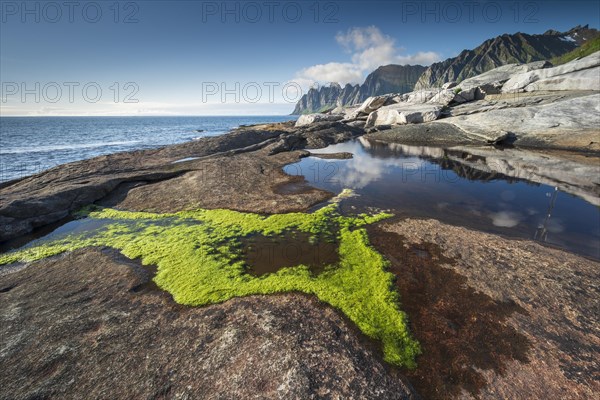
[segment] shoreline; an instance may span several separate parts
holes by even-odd
[[[368,98],[362,105],[324,114],[304,115],[293,121],[244,126],[220,135],[154,149],[116,153],[70,163],[0,186],[0,241],[18,237],[58,221],[92,204],[104,207],[108,215],[130,215],[153,220],[178,213],[216,218],[216,227],[149,226],[142,236],[135,225],[110,225],[99,237],[36,248],[5,257],[5,261],[29,261],[0,275],[0,294],[6,306],[0,311],[0,337],[9,339],[0,356],[0,364],[18,365],[0,378],[0,385],[27,397],[34,392],[131,397],[128,381],[153,382],[141,390],[149,397],[172,390],[163,380],[167,369],[179,393],[222,393],[223,385],[241,399],[260,392],[273,397],[283,388],[289,397],[307,398],[312,393],[334,393],[340,397],[414,399],[420,393],[434,400],[452,397],[481,398],[587,398],[600,391],[594,355],[600,346],[597,309],[599,261],[525,239],[484,232],[463,218],[487,218],[473,206],[471,214],[452,213],[449,224],[441,214],[415,212],[380,221],[368,215],[391,216],[374,196],[357,218],[370,227],[340,226],[339,265],[313,276],[299,267],[251,278],[244,272],[249,263],[236,258],[236,236],[254,231],[246,223],[315,219],[317,226],[303,227],[304,231],[321,232],[328,223],[317,214],[304,214],[336,195],[327,186],[309,185],[307,177],[287,175],[284,167],[312,155],[311,150],[355,140],[374,149],[379,141],[407,156],[435,160],[462,179],[488,182],[499,176],[511,183],[546,185],[578,197],[595,212],[600,194],[600,144],[597,140],[599,92],[576,90],[582,83],[562,76],[545,84],[563,89],[500,94],[495,70],[481,75],[475,87],[436,89]],[[403,322],[393,329],[381,316],[375,319],[343,293],[357,294],[350,282],[365,290],[373,275],[381,277],[374,300],[385,299]],[[541,76],[580,69],[589,76],[588,65],[600,63],[600,53],[565,66],[532,71]],[[287,291],[297,282],[335,307]],[[511,227],[515,219],[497,206],[494,226]],[[595,235],[584,228],[565,231],[593,247]],[[352,162],[352,153],[320,155],[319,161]],[[542,207],[547,217],[535,232],[547,233],[554,200]],[[112,249],[117,248],[157,268],[146,269]],[[225,251],[231,273],[222,271],[215,252]],[[527,85],[528,80],[503,70],[503,78]],[[488,190],[496,198],[481,197],[480,201],[501,202],[502,193]],[[261,286],[278,278],[291,287]],[[381,342],[368,345],[357,328]],[[416,196],[402,201],[422,207],[425,202]],[[145,289],[150,281],[160,285],[168,292]],[[242,282],[263,289],[243,293]],[[240,217],[235,222],[219,219],[223,213]],[[393,367],[384,360],[407,366],[417,366],[414,370]],[[398,337],[412,346],[391,346]],[[232,247],[214,245],[224,236]],[[263,235],[281,231],[265,225]],[[231,383],[230,376],[239,376],[242,386]],[[214,287],[209,282],[220,277],[226,280]],[[340,317],[341,309],[357,326]],[[161,345],[157,349],[149,345],[149,337]],[[202,237],[210,241],[205,255]],[[242,296],[274,292],[274,296]],[[401,197],[386,186],[384,193]],[[457,203],[469,211],[464,198]]]
[[[85,334],[100,340],[104,332],[121,337],[124,329],[137,332],[129,358],[137,364],[152,326],[142,322],[150,313],[157,319],[184,329],[186,318],[213,325],[211,317],[227,310],[228,319],[219,335],[237,335],[233,345],[246,351],[235,361],[278,381],[278,371],[290,370],[280,363],[308,363],[313,366],[305,374],[309,386],[334,388],[338,392],[356,395],[356,388],[346,392],[337,384],[323,382],[312,371],[324,371],[347,382],[362,382],[363,395],[372,397],[414,398],[416,392],[429,394],[433,398],[465,392],[473,396],[488,396],[496,392],[512,398],[523,391],[557,397],[571,392],[592,393],[597,389],[593,382],[563,376],[565,371],[593,368],[576,349],[566,349],[558,338],[541,333],[549,326],[554,330],[568,329],[572,337],[582,329],[591,332],[594,319],[565,324],[552,316],[557,303],[567,305],[578,318],[584,318],[593,307],[594,291],[575,290],[583,285],[591,288],[600,263],[528,240],[509,238],[445,224],[433,219],[406,218],[380,222],[368,231],[372,246],[391,262],[401,298],[414,296],[413,290],[424,290],[436,299],[443,299],[448,306],[438,310],[436,303],[413,301],[407,304],[410,330],[424,347],[415,373],[384,364],[379,344],[372,344],[338,312],[310,297],[300,305],[296,294],[284,294],[235,298],[224,303],[202,307],[173,306],[167,293],[132,290],[141,286],[140,274],[125,257],[105,256],[102,249],[89,248],[33,262],[0,277],[0,289],[8,311],[20,304],[33,311],[44,305],[48,311],[18,324],[48,346],[36,351],[36,358],[51,359],[53,346],[63,341],[61,332],[85,329],[70,324],[57,326],[49,338],[38,338],[39,324],[51,326],[57,314],[71,320],[85,304],[89,290],[99,302],[80,323],[87,324],[140,302],[142,309],[127,320],[105,324]],[[302,184],[300,190],[276,190],[304,179],[286,174],[282,167],[312,154],[309,150],[358,138],[365,132],[335,121],[296,128],[291,122],[242,127],[220,136],[149,150],[120,153],[67,164],[3,187],[0,219],[7,219],[6,209],[31,225],[7,232],[3,221],[4,235],[18,236],[36,223],[42,226],[90,203],[126,210],[165,213],[197,208],[224,208],[255,213],[274,214],[306,210],[331,198],[334,194]],[[85,374],[64,370],[59,381],[68,393],[77,393],[83,386],[63,386],[74,374],[87,384],[112,381],[102,373],[101,349],[91,350],[79,341],[83,336],[70,335],[69,344],[73,350],[64,357],[67,364],[75,357]],[[256,313],[275,313],[277,332],[277,341],[262,328],[250,328],[249,309]],[[278,356],[277,371],[243,358],[268,343]],[[172,357],[184,363],[198,363],[186,349],[166,346],[177,354],[168,356],[160,349],[152,353],[156,364],[169,369]],[[39,380],[28,351],[21,349],[18,353],[10,351],[6,357],[20,357],[25,376]],[[228,360],[214,354],[219,345],[208,340],[204,351],[214,355],[201,368],[231,367]],[[187,385],[203,392],[217,390],[213,373],[209,381],[201,379]],[[312,337],[309,353],[297,353],[292,342]],[[126,371],[117,372],[124,382],[143,372],[131,364]],[[30,292],[47,288],[49,278],[56,296],[34,296]],[[576,339],[584,352],[595,338],[589,333]],[[548,278],[540,263],[558,274],[543,287],[534,284]],[[118,340],[99,348],[119,353],[124,342]],[[73,291],[73,308],[65,308],[59,300]],[[406,285],[408,275],[420,282],[432,282],[423,288]],[[421,276],[428,268],[405,270],[406,266],[423,264],[431,267],[431,276]],[[488,340],[492,331],[498,339],[477,350],[470,346]],[[331,370],[324,365],[339,365],[342,360],[353,369]],[[241,394],[257,391],[253,383],[239,389]],[[112,384],[111,391],[126,394],[128,388]],[[170,340],[172,333],[160,331],[159,340]],[[210,328],[200,335],[205,341],[217,328]],[[4,337],[14,338],[19,331],[1,331]],[[47,219],[39,219],[39,207],[45,207]],[[546,368],[568,358],[566,366]],[[344,359],[346,353],[360,354],[360,358]],[[300,324],[287,331],[292,317]],[[180,163],[171,163],[186,157],[200,157]],[[493,282],[487,282],[489,273],[499,275]],[[319,361],[309,361],[316,352],[320,354]],[[479,325],[468,322],[473,319],[486,322]],[[378,386],[380,397],[369,390]],[[348,158],[343,152],[332,157]],[[447,363],[457,368],[440,368]],[[176,379],[188,383],[183,375]],[[293,385],[298,394],[303,389]]]
[[[64,219],[72,212],[91,203],[116,205],[115,198],[126,196],[128,190],[147,183],[159,188],[162,181],[175,180],[188,173],[202,170],[201,179],[211,175],[224,179],[235,180],[232,171],[247,179],[250,174],[241,167],[226,161],[230,156],[256,153],[263,155],[275,182],[265,187],[281,200],[289,198],[292,202],[299,201],[297,206],[259,206],[258,210],[268,214],[293,211],[305,211],[335,195],[313,187],[306,183],[301,176],[286,175],[282,168],[305,157],[348,159],[352,157],[351,153],[329,154],[317,152],[328,145],[361,138],[374,143],[436,149],[446,152],[459,152],[463,149],[483,156],[498,149],[502,150],[507,160],[514,159],[517,173],[520,169],[528,171],[525,180],[551,185],[559,185],[562,189],[593,204],[600,195],[590,186],[587,193],[561,186],[562,182],[573,180],[569,175],[554,178],[542,175],[537,179],[525,165],[519,167],[520,157],[539,168],[550,160],[564,160],[563,168],[567,170],[588,171],[580,180],[591,179],[595,168],[600,169],[600,151],[585,149],[548,148],[494,145],[469,141],[435,141],[423,134],[420,140],[415,140],[419,135],[430,132],[430,124],[407,125],[370,133],[357,128],[349,131],[347,125],[337,122],[320,122],[301,128],[294,127],[294,121],[240,126],[223,134],[150,149],[118,152],[59,165],[37,174],[0,183],[0,190],[9,192],[0,198],[0,220],[5,221],[4,231],[0,231],[0,242],[12,241]],[[22,215],[28,204],[41,204],[45,198],[52,202],[64,192],[77,191],[76,196],[89,197],[80,202],[73,202],[66,207],[60,201],[50,205],[47,219],[37,220],[31,214],[32,224],[10,232],[11,223],[19,224],[18,219],[10,220],[11,216]],[[219,200],[207,201],[206,208],[229,208],[239,211],[257,211],[250,207],[232,204],[222,195]],[[170,206],[155,204],[157,212],[177,211],[191,207],[191,198],[187,205]],[[122,205],[136,211],[148,211],[148,207],[140,207],[143,199],[126,200]],[[47,181],[65,185],[47,194],[43,187]],[[32,192],[39,195],[25,200],[19,195]],[[235,189],[228,187],[229,196],[237,197]],[[303,200],[294,199],[294,195],[302,195],[307,198]],[[258,204],[267,202],[256,197]],[[432,128],[442,126],[443,120]],[[15,194],[16,199],[11,199],[11,191]],[[535,162],[527,159],[533,155]],[[560,161],[552,161],[551,167]]]
[[[33,175],[63,164],[121,152],[154,149],[174,144],[193,141],[201,137],[222,135],[241,125],[288,121],[285,116],[235,116],[231,117],[112,117],[105,119],[95,117],[75,118],[67,117],[35,119],[35,118],[3,119],[0,131],[0,140],[2,144],[0,151],[0,181],[4,182]]]

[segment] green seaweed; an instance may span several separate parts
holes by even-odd
[[[19,261],[28,262],[90,246],[108,246],[119,250],[129,258],[140,258],[144,265],[157,265],[157,273],[153,280],[160,288],[169,292],[177,303],[193,306],[200,306],[222,302],[234,297],[297,291],[317,296],[320,300],[340,310],[368,336],[382,341],[385,360],[393,364],[415,368],[415,358],[420,352],[419,344],[408,332],[406,314],[400,310],[399,296],[393,285],[394,276],[387,270],[387,261],[370,246],[365,226],[391,216],[384,213],[373,215],[363,214],[351,217],[339,215],[337,203],[332,203],[312,213],[291,213],[266,216],[223,209],[187,211],[169,214],[121,211],[107,208],[87,209],[79,213],[90,218],[107,220],[107,226],[92,235],[72,235],[58,240],[37,244],[0,256],[0,265]],[[247,268],[236,245],[239,238],[250,234],[277,235],[289,230],[302,231],[316,237],[338,237],[340,262],[325,268],[324,272],[314,275],[307,266],[300,265],[257,277],[247,273]]]

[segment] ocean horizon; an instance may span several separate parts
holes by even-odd
[[[213,116],[0,116],[0,182],[23,178],[63,164],[118,152],[149,149],[195,140],[203,137],[220,135],[242,125],[289,121],[294,119],[293,115],[254,115],[222,116]]]

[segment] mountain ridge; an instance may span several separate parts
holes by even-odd
[[[441,87],[445,82],[454,81],[460,81],[480,74],[503,65],[516,63],[520,64],[553,59],[570,52],[584,43],[597,37],[600,33],[595,29],[590,29],[588,25],[583,26],[579,25],[565,32],[560,32],[553,30],[548,30],[542,34],[528,34],[520,32],[512,34],[504,34],[487,40],[472,50],[465,49],[458,56],[430,65],[417,81],[413,90],[418,90],[433,87]]]
[[[297,115],[318,112],[324,112],[339,106],[358,104],[364,101],[368,97],[391,93],[405,93],[431,87],[438,87],[449,81],[461,81],[503,65],[517,63],[521,64],[537,61],[550,60],[571,52],[583,44],[600,36],[600,32],[586,25],[579,25],[565,32],[561,32],[550,29],[542,34],[528,34],[520,32],[500,35],[485,41],[472,50],[465,49],[457,56],[433,64],[427,67],[416,65],[399,65],[393,64],[381,66],[369,74],[363,83],[354,85],[347,84],[342,88],[337,82],[318,88],[311,88],[297,103],[292,114]]]
[[[312,88],[299,100],[292,114],[297,115],[315,112],[322,112],[340,105],[344,106],[363,102],[366,98],[393,92],[396,93],[404,93],[412,91],[415,84],[427,67],[419,65],[402,65],[391,64],[379,67],[368,75],[363,84],[347,84],[342,88],[339,84],[334,82],[327,86],[323,86],[318,89]]]

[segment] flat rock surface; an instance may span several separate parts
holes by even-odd
[[[424,146],[449,146],[458,145],[481,144],[481,140],[476,137],[471,137],[462,130],[451,124],[440,122],[435,123],[403,125],[401,126],[396,126],[386,130],[367,134],[365,138],[393,143],[410,144]]]
[[[598,354],[600,350],[600,263],[524,240],[513,240],[444,224],[434,220],[407,219],[370,228],[373,245],[390,259],[392,272],[397,274],[402,303],[410,318],[412,331],[423,347],[423,355],[417,360],[418,368],[407,375],[423,398],[439,399],[454,398],[500,399],[592,399],[600,390]]]
[[[148,283],[149,273],[137,264],[108,249],[83,249],[67,255],[36,262],[23,269],[0,277],[0,388],[0,399],[62,398],[211,399],[305,399],[328,398],[415,399],[411,388],[396,371],[391,371],[381,360],[377,352],[370,350],[356,330],[333,310],[311,297],[301,295],[255,296],[230,300],[222,304],[199,308],[179,306],[165,293]]]
[[[0,241],[23,235],[38,227],[58,221],[84,206],[104,198],[120,188],[122,184],[155,182],[179,176],[191,170],[188,162],[173,163],[179,160],[192,157],[203,158],[218,155],[226,155],[237,149],[243,149],[273,140],[290,128],[289,124],[275,124],[268,126],[262,126],[236,130],[228,134],[217,137],[209,137],[196,141],[151,150],[117,153],[62,165],[20,180],[0,184]]]
[[[482,112],[445,118],[442,122],[452,124],[472,135],[478,136],[485,140],[490,140],[504,132],[514,133],[516,140],[515,145],[528,147],[551,148],[571,148],[593,150],[599,150],[598,136],[600,123],[600,94],[596,93],[554,102],[549,104],[527,106],[527,107],[518,106],[500,109],[493,109]]]
[[[301,152],[284,152],[271,156],[262,150],[240,154],[229,157],[219,157],[203,160],[187,162],[190,171],[174,178],[133,188],[126,193],[102,200],[100,204],[127,210],[158,212],[162,213],[201,208],[224,208],[248,212],[279,213],[305,210],[312,205],[330,198],[331,194],[325,191],[307,187],[303,192],[282,194],[273,188],[303,182],[303,177],[291,177],[283,172],[283,166],[299,160]]]

